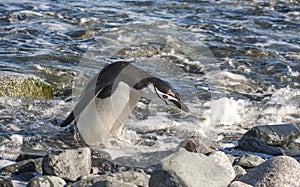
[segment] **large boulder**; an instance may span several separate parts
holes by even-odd
[[[231,162],[228,156],[223,152],[219,151],[216,151],[212,153],[209,156],[209,158],[212,158],[218,165],[222,167],[227,171],[230,176],[231,179],[234,179],[236,175],[235,176],[235,172]]]
[[[29,76],[21,74],[15,73],[9,73],[1,72],[0,77],[0,97],[6,96],[9,97],[23,97],[39,99],[48,99],[52,98],[53,94],[52,93],[52,88],[50,84],[39,78],[34,76]]]
[[[79,148],[81,149],[73,150],[62,150],[58,152],[51,153],[44,157],[43,164],[43,168],[44,174],[52,175],[61,177],[62,178],[71,181],[75,181],[77,178],[90,174],[91,168],[91,152],[89,148]]]
[[[180,149],[179,151],[162,160],[152,174],[149,182],[149,186],[162,187],[186,186],[193,187],[199,187],[205,185],[205,186],[224,187],[228,186],[233,179],[232,174],[226,170],[221,166],[213,159],[206,156],[202,154],[189,152],[184,149]]]
[[[279,156],[271,159],[258,166],[250,171],[245,175],[238,180],[254,186],[259,187],[265,187],[269,186],[276,187],[293,187],[300,186],[300,165],[294,158],[287,156]]]
[[[296,125],[292,124],[277,124],[275,125],[269,125],[255,126],[245,133],[239,141],[240,142],[246,141],[248,139],[258,139],[270,146],[277,146],[281,147],[286,145],[292,140],[297,138],[300,134],[300,130]]]

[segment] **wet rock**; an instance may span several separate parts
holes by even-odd
[[[37,172],[23,172],[25,173],[21,173],[17,175],[13,176],[13,178],[19,180],[19,181],[23,181],[27,182],[31,180],[31,179],[35,177],[39,177],[43,175],[42,174]]]
[[[73,187],[91,186],[92,186],[97,183],[103,180],[101,178],[102,175],[88,175],[83,177],[78,181],[73,183],[72,186]]]
[[[14,187],[14,186],[11,180],[0,177],[0,186],[3,187]]]
[[[247,173],[245,169],[238,165],[234,165],[233,168],[235,172],[235,180],[238,179],[243,176]]]
[[[126,156],[118,157],[113,160],[111,160],[115,163],[117,163],[124,166],[129,165],[133,167],[139,167],[137,168],[146,167],[160,163],[161,160],[178,151],[178,148],[173,148],[175,149],[170,149],[165,151],[161,151],[151,152],[141,153],[131,156]]]
[[[72,187],[92,186],[99,187],[136,187],[136,185],[127,183],[120,181],[119,181],[112,179],[101,179],[99,175],[95,175],[95,176],[90,177],[87,179],[83,179],[79,181],[72,184]]]
[[[17,175],[28,172],[35,172],[42,173],[42,159],[28,159],[30,160],[26,160],[18,162],[14,164],[3,167],[0,171],[0,173],[2,176],[13,175]]]
[[[111,158],[110,154],[104,151],[100,150],[96,150],[92,149],[91,152],[91,165],[92,167],[96,167],[100,168],[105,161],[111,160]]]
[[[157,186],[155,187],[164,186],[183,186],[196,187],[201,186],[204,184],[207,186],[227,186],[231,181],[233,179],[230,173],[220,166],[212,159],[204,155],[195,153],[188,152],[184,149],[180,149],[179,151],[171,155],[163,160],[157,167],[152,174],[149,182],[149,186]]]
[[[47,187],[45,186],[54,187],[62,187],[66,185],[66,182],[61,178],[54,176],[41,176],[43,177],[34,178],[28,183],[27,187]]]
[[[4,159],[0,159],[0,170],[6,166],[12,165],[16,163],[16,162],[10,160]]]
[[[300,165],[296,160],[291,157],[287,156],[277,156],[267,161],[248,172],[248,173],[238,180],[254,186],[261,187],[259,186],[286,187],[291,187],[300,186]]]
[[[292,124],[280,124],[276,125],[268,125],[258,126],[254,127],[245,133],[241,139],[240,138],[239,142],[248,139],[258,139],[264,142],[268,145],[275,146],[279,146],[281,147],[288,144],[291,141],[297,138],[300,134],[300,130],[296,125]]]
[[[149,179],[150,177],[141,170],[137,171],[131,170],[130,171],[118,172],[113,174],[99,175],[90,176],[84,177],[79,181],[75,183],[72,185],[73,187],[90,186],[112,186],[116,187],[123,186],[131,186],[129,187],[138,186],[148,186]]]
[[[89,38],[93,36],[93,33],[91,31],[87,30],[74,30],[76,31],[71,31],[66,33],[67,35],[71,37],[76,38],[84,39]]]
[[[222,167],[227,171],[230,176],[230,178],[234,179],[235,177],[235,172],[232,166],[232,163],[228,157],[224,152],[218,151],[216,151],[212,153],[209,156],[209,158],[212,158],[218,165]]]
[[[35,159],[42,158],[48,153],[45,151],[35,151],[31,150],[29,151],[24,151],[18,156],[16,160],[17,162],[30,159]]]
[[[253,186],[240,181],[234,181],[228,186],[231,187],[253,187]]]
[[[6,96],[11,97],[24,97],[40,99],[47,99],[52,98],[52,88],[50,84],[49,84],[37,77],[31,76],[26,76],[22,74],[1,72],[0,77],[0,97]]]
[[[155,43],[148,43],[144,46],[129,47],[125,47],[116,52],[116,54],[115,55],[119,57],[123,57],[127,58],[132,57],[151,57],[155,55],[159,54],[163,46],[161,45],[163,44]]]
[[[300,151],[294,150],[284,150],[285,157],[286,156],[290,156],[297,160],[300,160]]]
[[[106,179],[110,179],[111,178],[116,180],[119,181],[128,182],[126,183],[134,184],[136,186],[147,186],[149,182],[150,176],[144,173],[144,171],[140,170],[136,171],[130,170],[132,171],[128,171],[116,173],[112,175],[107,177]]]
[[[91,186],[104,187],[135,187],[137,186],[133,184],[129,184],[121,181],[113,180],[100,180],[102,181],[98,181]]]
[[[205,144],[198,138],[192,138],[185,140],[180,143],[179,146],[180,147],[185,148],[187,151],[197,153],[207,154],[212,152],[213,150],[210,148]]]
[[[54,175],[54,176],[58,176],[67,180],[74,181],[78,178],[89,174],[91,170],[91,152],[89,148],[80,148],[76,150],[62,150],[57,152],[51,153],[44,157],[43,164],[43,170],[45,174]]]
[[[258,139],[243,139],[245,140],[241,140],[238,142],[238,146],[236,148],[246,151],[256,152],[269,154],[272,155],[276,156],[281,155],[283,154],[283,150],[277,147],[271,146],[269,146],[264,142]]]
[[[289,148],[287,149],[296,150],[300,150],[300,143],[298,142],[293,141],[289,142],[289,143],[287,147]]]
[[[266,161],[264,159],[258,156],[254,155],[245,155],[241,157],[237,163],[239,165],[245,168],[253,168],[261,164]]]

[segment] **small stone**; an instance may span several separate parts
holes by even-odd
[[[19,146],[23,144],[23,136],[18,134],[14,134],[9,137],[9,138],[12,144],[16,146]]]
[[[240,181],[234,181],[228,186],[231,187],[253,187],[253,186]]]
[[[14,162],[10,160],[4,159],[0,159],[0,169],[4,168],[6,166],[12,165],[16,163],[17,162]]]
[[[238,165],[234,165],[233,168],[235,172],[235,180],[238,179],[243,176],[247,173],[245,169]]]
[[[73,31],[67,32],[66,34],[70,36],[70,37],[84,39],[89,38],[93,36],[91,32],[92,31],[86,30],[75,30]]]
[[[92,167],[96,167],[100,168],[103,162],[110,160],[111,160],[111,158],[110,154],[104,151],[100,150],[96,150],[92,149],[91,152],[91,159],[92,159],[91,161]]]
[[[179,151],[173,154],[162,160],[160,164],[156,168],[152,174],[149,182],[149,186],[161,187],[182,186],[197,187],[205,185],[206,186],[212,186],[227,187],[233,179],[230,173],[220,166],[212,159],[202,154],[188,152],[184,149],[180,149]]]
[[[258,156],[254,155],[246,155],[242,156],[239,160],[237,164],[243,167],[248,168],[253,168],[261,164],[266,161],[264,159]]]
[[[0,186],[3,187],[14,187],[14,186],[11,180],[0,177]]]
[[[288,145],[288,148],[292,150],[300,150],[300,143],[298,142],[291,141]]]
[[[43,164],[43,170],[45,174],[47,174],[61,177],[62,178],[67,180],[74,181],[78,178],[89,174],[91,170],[91,152],[89,148],[80,148],[76,150],[62,150],[58,152],[51,153],[44,157]]]
[[[62,187],[66,185],[66,182],[61,178],[54,176],[41,176],[43,177],[34,178],[28,183],[27,187],[48,187],[46,186],[53,187]]]
[[[45,151],[35,151],[31,150],[29,151],[25,151],[20,154],[17,158],[16,160],[17,162],[30,159],[35,159],[42,158],[48,153]]]
[[[289,156],[295,158],[297,160],[299,160],[300,156],[300,151],[298,150],[284,150],[284,152],[285,156]]]
[[[223,152],[219,151],[216,151],[212,153],[209,156],[209,158],[211,158],[216,161],[216,163],[225,169],[230,174],[230,178],[235,178],[235,172],[232,166],[232,164],[227,155]]]
[[[245,175],[238,180],[254,186],[259,187],[271,186],[274,187],[293,187],[300,186],[300,165],[296,160],[291,157],[287,156],[278,156],[271,159],[256,167],[250,171]]]
[[[3,175],[16,175],[27,172],[35,172],[42,173],[42,159],[28,159],[30,160],[26,160],[18,162],[14,164],[3,167],[0,171],[0,174]]]
[[[212,149],[210,148],[205,144],[198,138],[192,138],[185,140],[180,143],[179,146],[180,147],[185,148],[187,151],[197,153],[207,154],[212,152]]]

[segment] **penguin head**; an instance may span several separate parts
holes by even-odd
[[[189,112],[189,108],[181,101],[179,95],[173,87],[166,81],[162,80],[158,78],[154,78],[150,81],[150,85],[148,86],[153,86],[153,90],[158,97],[168,105],[173,104],[180,109],[186,112]]]

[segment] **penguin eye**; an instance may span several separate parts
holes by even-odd
[[[163,99],[168,99],[168,96],[166,95],[162,95]]]

